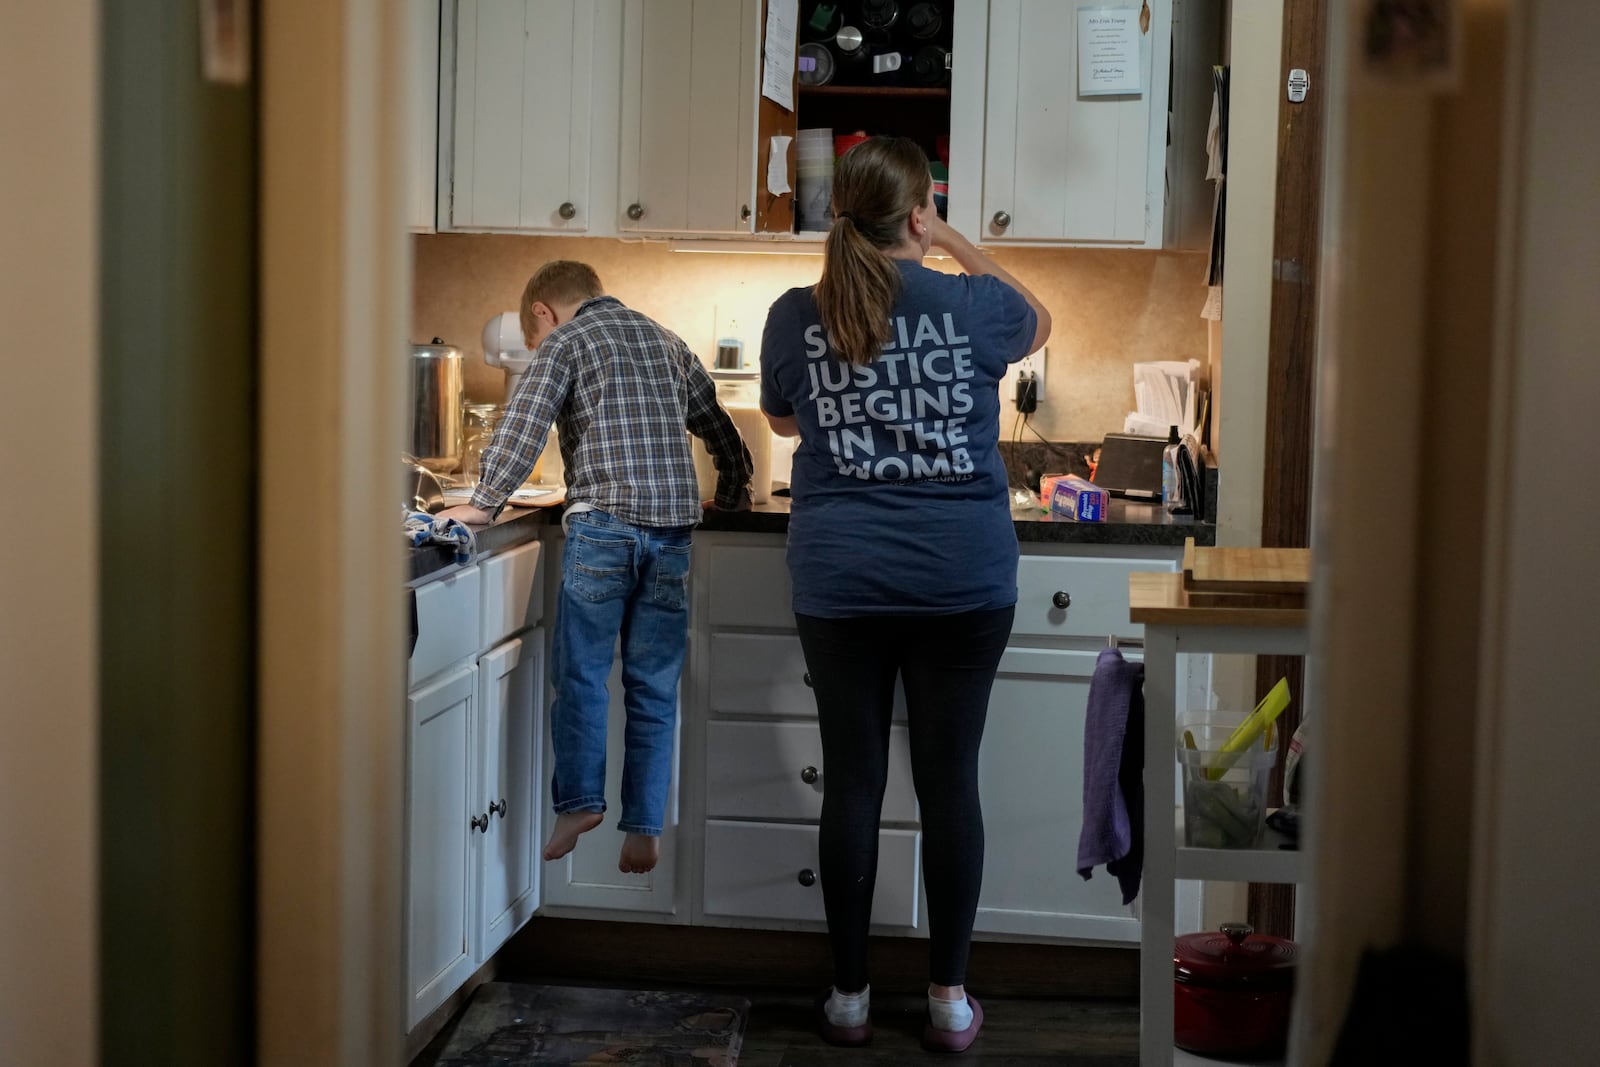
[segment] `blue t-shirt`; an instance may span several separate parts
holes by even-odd
[[[833,355],[810,288],[789,290],[769,310],[762,345],[762,409],[776,416],[797,415],[800,431],[791,477],[792,511],[787,554],[796,613],[831,618],[881,614],[944,614],[1004,607],[1015,603],[1018,547],[1009,509],[1007,479],[998,448],[1000,405],[997,386],[1008,365],[1030,352],[1037,316],[1015,289],[991,276],[948,275],[899,259],[903,288],[891,314],[891,337],[880,357],[856,368]]]

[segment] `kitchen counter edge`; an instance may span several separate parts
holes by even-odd
[[[1137,504],[1114,499],[1107,522],[1085,523],[1056,519],[1044,514],[1013,517],[1018,540],[1023,544],[1067,544],[1181,547],[1186,537],[1193,537],[1199,546],[1215,545],[1216,525],[1193,521],[1190,517],[1166,515],[1159,505]],[[476,530],[478,559],[536,539],[544,528],[560,523],[559,507],[526,509],[506,508],[493,524]],[[699,531],[786,534],[789,526],[789,501],[777,499],[746,512],[708,512]],[[411,550],[409,580],[414,583],[455,566],[453,549],[432,546]]]

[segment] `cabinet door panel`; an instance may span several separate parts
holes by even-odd
[[[409,1031],[471,976],[476,964],[472,941],[473,887],[471,874],[479,854],[479,835],[470,821],[484,812],[471,793],[475,686],[476,669],[468,665],[412,693],[408,698],[407,750],[405,947],[408,1002],[406,1024]]]
[[[526,18],[522,67],[521,185],[519,191],[519,225],[522,230],[586,230],[589,208],[588,179],[590,124],[590,53],[593,47],[594,9],[592,3],[569,0],[526,0]],[[563,203],[571,203],[577,214],[568,221],[559,214]]]
[[[621,175],[619,229],[628,232],[706,233],[749,233],[752,225],[740,213],[751,202],[754,185],[755,61],[760,0],[627,0],[624,21]],[[639,219],[628,217],[632,205],[638,205]]]
[[[410,0],[411,22],[413,26],[412,48],[408,105],[411,111],[412,127],[411,162],[407,214],[408,227],[415,232],[431,232],[435,229],[438,135],[441,0]]]
[[[1043,0],[991,0],[984,161],[983,231],[985,240],[1141,243],[1146,240],[1146,201],[1150,185],[1151,121],[1164,118],[1164,108],[1152,109],[1152,96],[1164,91],[1165,77],[1152,78],[1154,30],[1141,36],[1141,63],[1144,91],[1137,96],[1079,97],[1077,90],[1077,6]],[[1152,4],[1157,20],[1166,20],[1169,4]],[[998,226],[993,219],[1002,212],[1010,216],[1009,226]]]
[[[1083,737],[1088,692],[1097,652],[1010,648],[1004,655],[991,698],[980,760],[980,785],[986,829],[984,880],[975,927],[976,932],[1135,941],[1139,925],[1122,903],[1117,883],[1101,869],[1087,882],[1076,873],[1076,845],[1082,821]]]
[[[594,47],[592,4],[573,0],[460,0],[457,16],[455,98],[451,222],[457,228],[579,232],[587,228],[591,58]],[[576,213],[570,220],[559,215],[562,204],[571,202]]]
[[[479,963],[485,961],[531,916],[538,903],[538,879],[541,863],[537,858],[542,796],[539,781],[544,674],[542,632],[535,630],[506,642],[486,655],[479,662],[479,751],[481,755],[481,803],[491,808],[490,826],[483,840],[484,853],[480,891]]]

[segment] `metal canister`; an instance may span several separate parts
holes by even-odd
[[[420,464],[437,473],[449,473],[455,470],[461,460],[463,379],[461,351],[436,337],[427,345],[413,345],[408,388],[408,406],[411,418],[409,452]]]

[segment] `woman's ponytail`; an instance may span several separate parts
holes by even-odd
[[[850,364],[865,364],[880,354],[890,337],[889,315],[900,292],[901,275],[887,251],[901,242],[905,222],[913,209],[925,202],[931,181],[926,155],[910,139],[874,137],[851,148],[840,160],[834,176],[833,203],[836,216],[825,243],[823,272],[814,292],[821,320],[835,354]]]

